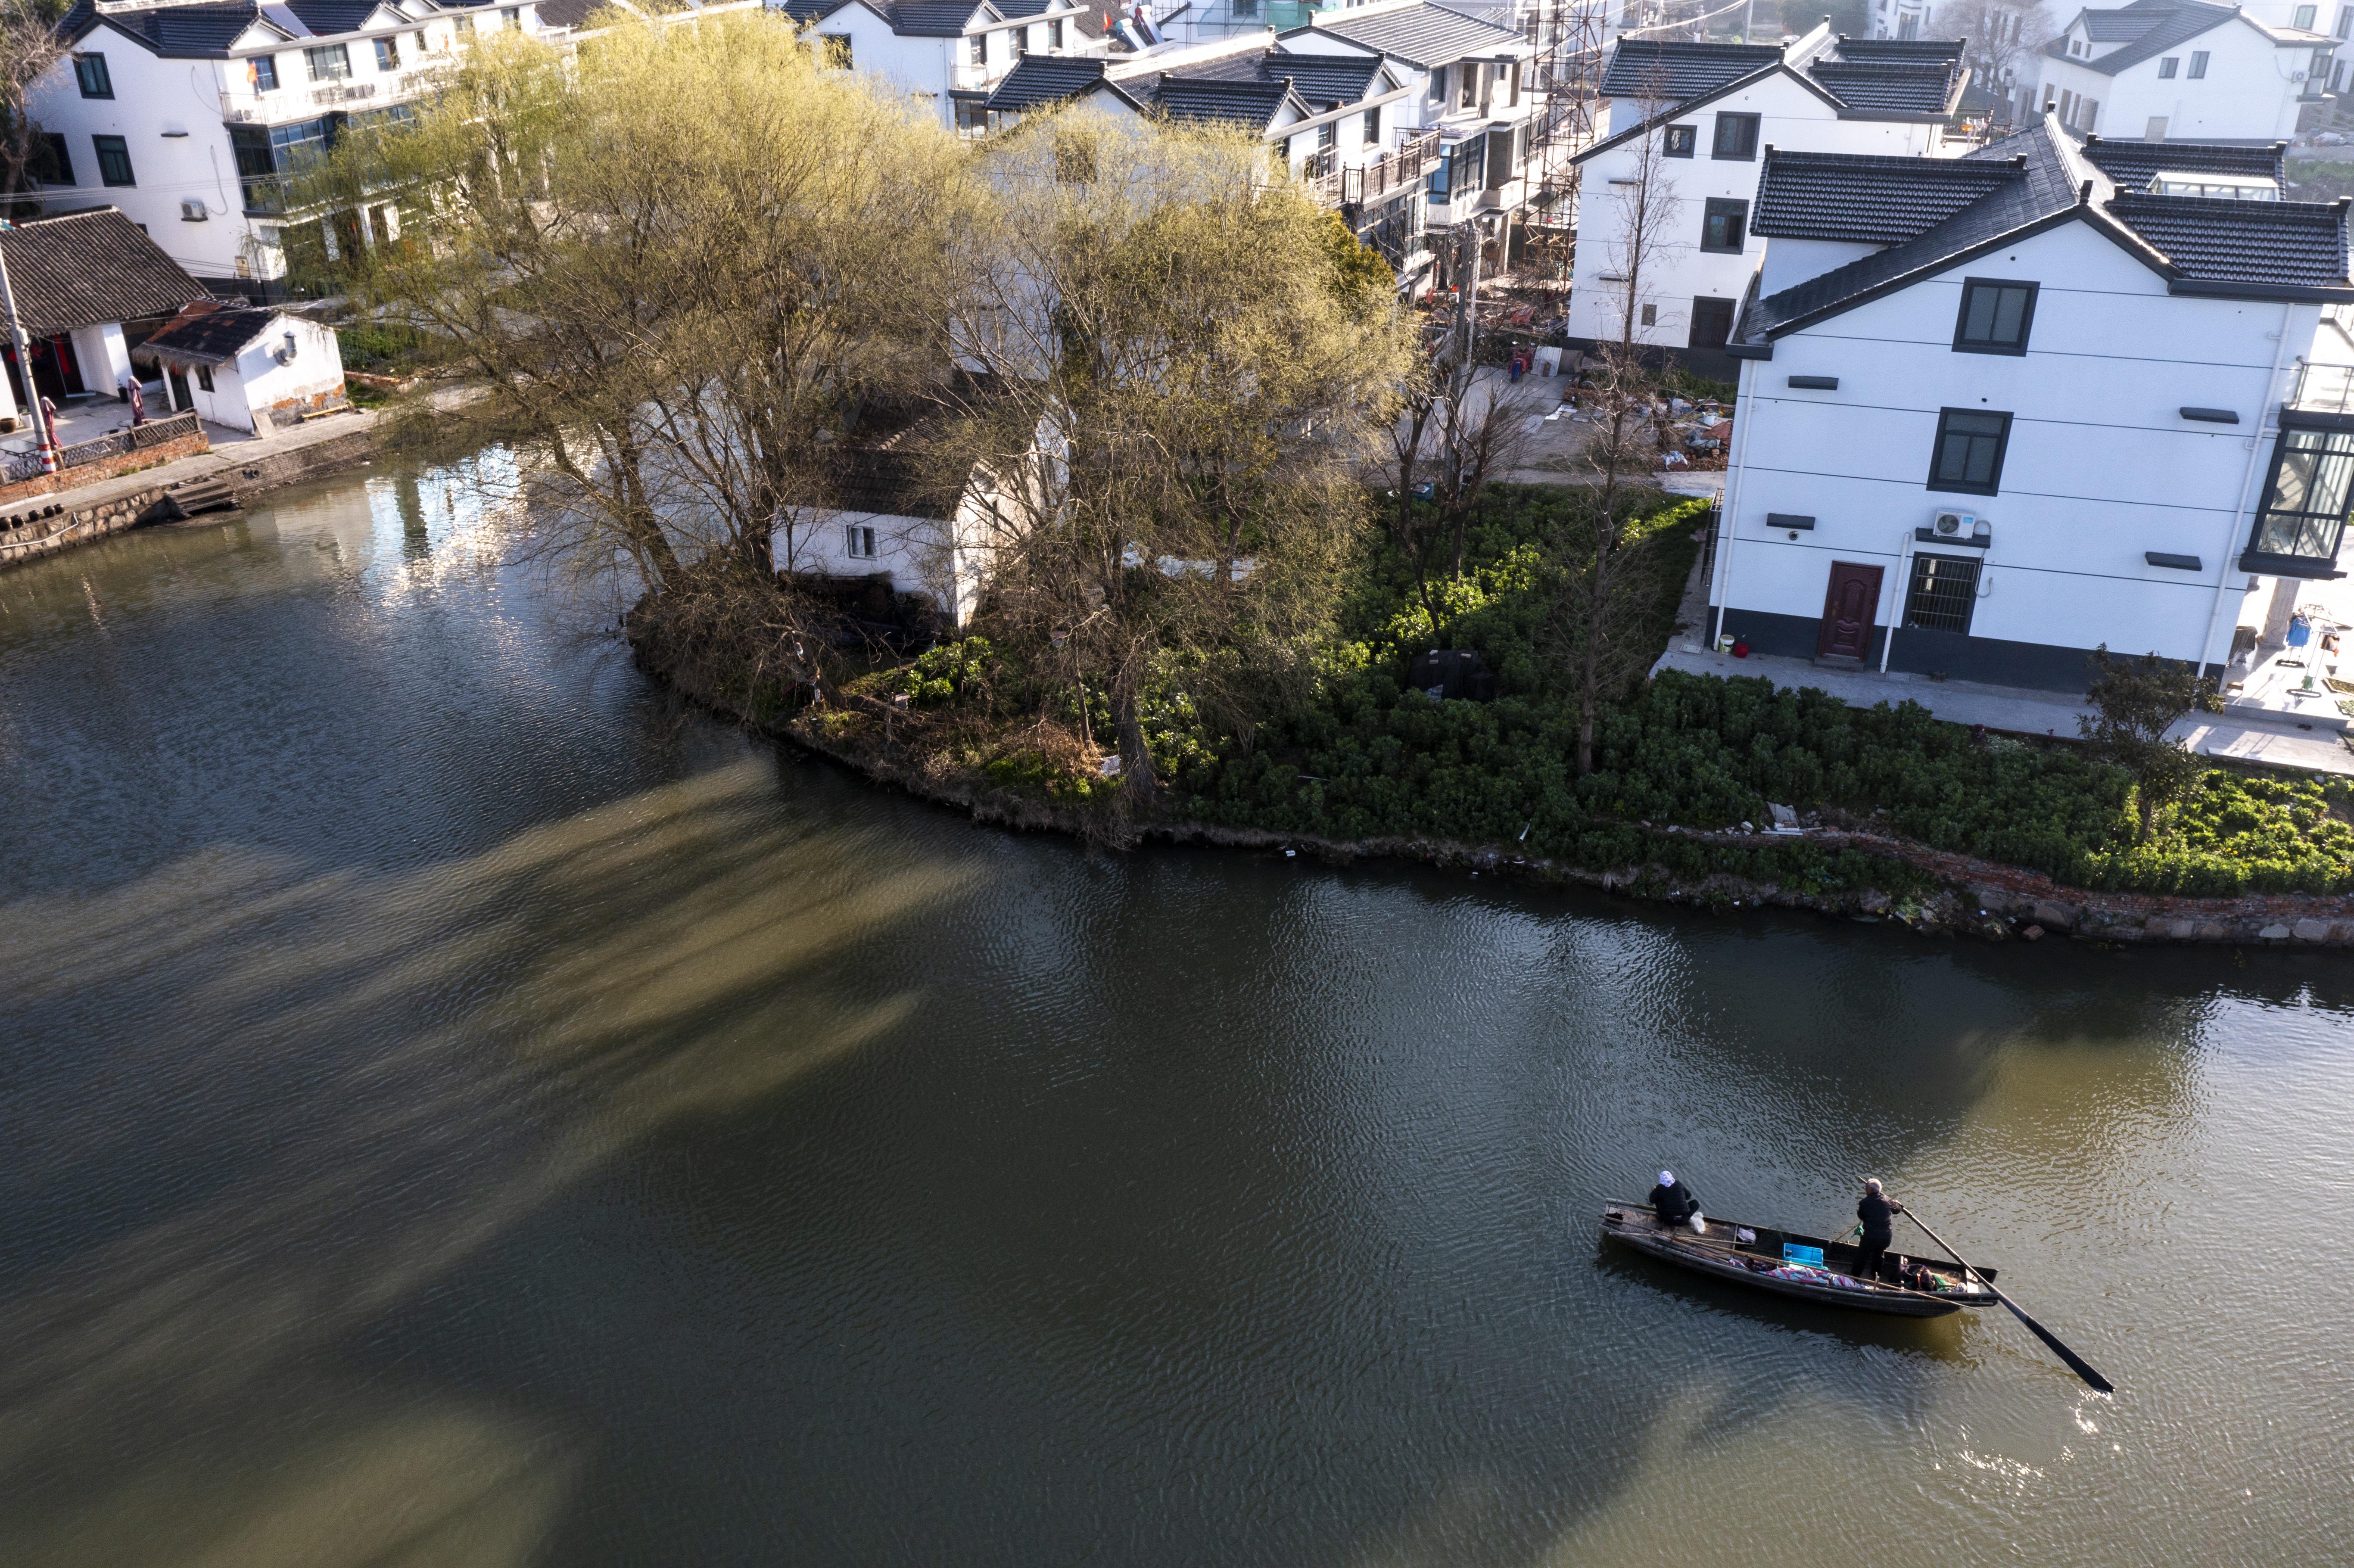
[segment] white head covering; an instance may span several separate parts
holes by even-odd
[[[1882,1184],[1879,1178],[1868,1178],[1865,1181],[1865,1185],[1868,1191],[1874,1193],[1880,1193],[1882,1190]]]
[[[1675,1183],[1675,1179],[1671,1171],[1663,1170],[1659,1172],[1659,1184],[1664,1187],[1672,1187]]]

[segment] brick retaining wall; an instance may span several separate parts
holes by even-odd
[[[0,524],[14,524],[0,530],[0,567],[35,558],[147,524],[176,518],[182,514],[160,485],[78,510],[58,503],[12,518],[0,518]]]
[[[200,432],[25,481],[0,486],[0,507],[88,485],[176,459],[201,454],[210,450],[207,438]]]

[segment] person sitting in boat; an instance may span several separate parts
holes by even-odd
[[[1924,1292],[1938,1292],[1946,1289],[1946,1283],[1933,1269],[1920,1261],[1909,1258],[1900,1258],[1899,1282],[1907,1288]]]
[[[1904,1212],[1902,1203],[1885,1197],[1881,1181],[1874,1177],[1865,1181],[1865,1191],[1857,1210],[1861,1234],[1857,1277],[1877,1280],[1881,1276],[1884,1253],[1893,1241],[1893,1214]]]
[[[1649,1197],[1659,1224],[1670,1227],[1688,1223],[1696,1234],[1705,1234],[1705,1224],[1696,1195],[1670,1171],[1664,1169],[1659,1172],[1659,1181]]]

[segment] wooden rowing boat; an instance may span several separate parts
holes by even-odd
[[[1603,1234],[1665,1262],[1729,1282],[1817,1303],[1890,1315],[1922,1318],[1944,1316],[1964,1308],[1995,1305],[1998,1297],[1978,1279],[1993,1280],[1998,1271],[1973,1266],[1972,1271],[1941,1259],[1914,1258],[1945,1282],[1945,1290],[1913,1289],[1884,1281],[1859,1279],[1847,1272],[1860,1266],[1859,1247],[1769,1227],[1707,1219],[1704,1235],[1685,1225],[1663,1227],[1649,1205],[1622,1203],[1603,1211]],[[1784,1248],[1792,1245],[1821,1249],[1822,1266],[1787,1261]],[[1887,1256],[1892,1272],[1898,1255],[1892,1251]]]

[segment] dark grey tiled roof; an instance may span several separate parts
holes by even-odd
[[[1259,73],[1263,79],[1290,78],[1300,97],[1320,111],[1363,100],[1383,67],[1381,59],[1368,57],[1288,55],[1260,56]]]
[[[2109,141],[2094,136],[2086,138],[2082,147],[2085,156],[2126,189],[2146,189],[2153,176],[2163,170],[2284,179],[2285,142],[2268,146],[2230,146],[2192,143]]]
[[[1628,38],[1620,40],[1597,90],[1603,97],[1654,100],[1662,102],[1681,102],[1715,91],[1736,80],[1782,63],[1781,48]]]
[[[782,0],[778,7],[797,24],[805,26],[832,13],[850,0]],[[546,0],[542,0],[541,14],[544,21],[549,19]]]
[[[2343,209],[2333,205],[2122,194],[2107,203],[2107,210],[2163,253],[2187,278],[2204,282],[2320,288],[2347,285],[2349,256]]]
[[[208,301],[194,302],[143,344],[137,353],[205,364],[225,363],[270,328],[279,312],[270,308]]]
[[[1426,0],[1425,4],[1359,16],[1345,10],[1322,15],[1311,25],[1314,29],[1373,48],[1422,69],[1467,57],[1481,57],[1526,48],[1521,34]]]
[[[2070,62],[2098,73],[2112,74],[2158,56],[2234,18],[2237,8],[2203,4],[2199,0],[2136,0],[2119,10],[2084,12],[2088,29],[2097,26],[2103,30],[2092,33],[2096,41],[2125,41],[2125,46],[2095,58],[2076,58]],[[2051,58],[2067,59],[2064,39],[2053,39],[2042,51]]]
[[[237,37],[254,22],[259,13],[253,3],[176,5],[109,14],[102,19],[138,38],[161,57],[184,58],[223,58]],[[98,25],[99,19],[86,2],[76,5],[59,24],[69,37],[78,38]]]
[[[2168,277],[2176,291],[2354,298],[2343,210],[2309,204],[2248,202],[2123,194],[2048,114],[2039,124],[1956,162],[2011,169],[1983,196],[1909,238],[1773,295],[1748,301],[1733,337],[1734,347],[1763,345],[1776,334],[1866,302],[2001,242],[2066,221],[2084,220]],[[1860,164],[1901,161],[1858,158]]]
[[[1850,110],[1866,113],[1887,113],[1944,116],[1953,111],[1967,77],[1956,61],[1932,59],[1918,61],[1874,58],[1866,60],[1819,60],[1807,68],[1808,74]]]
[[[576,28],[584,25],[590,16],[612,4],[614,0],[537,0],[537,11],[543,24],[549,28]],[[848,0],[822,0],[821,4],[804,13],[787,7],[787,13],[795,22],[806,24]]]
[[[986,107],[992,111],[1026,111],[1066,101],[1094,86],[1104,78],[1106,61],[1098,58],[1030,56],[1022,58],[989,95]]]
[[[31,334],[44,336],[104,323],[171,315],[208,293],[117,207],[106,207],[69,215],[29,220],[0,235],[12,288],[24,326]]]
[[[279,0],[314,34],[322,36],[356,31],[362,28],[379,7],[380,0]]]
[[[1238,125],[1258,132],[1267,131],[1291,90],[1284,81],[1225,80],[1168,73],[1157,78],[1150,89],[1150,99],[1160,112],[1172,121],[1190,123]],[[1142,86],[1140,80],[1127,86]]]
[[[896,34],[907,37],[960,37],[981,6],[970,0],[898,0],[884,7]]]
[[[2094,42],[2128,42],[2138,38],[2160,19],[2149,12],[2115,9],[2087,9],[2081,14],[2086,35]]]
[[[1956,64],[1963,57],[1963,41],[1958,39],[1887,39],[1860,38],[1840,35],[1837,44],[1838,58],[1849,61],[1873,61]]]
[[[1777,150],[1768,152],[1760,176],[1751,225],[1754,231],[1766,237],[1896,244],[1920,235],[2024,174],[2015,164],[1942,158],[1825,154]]]

